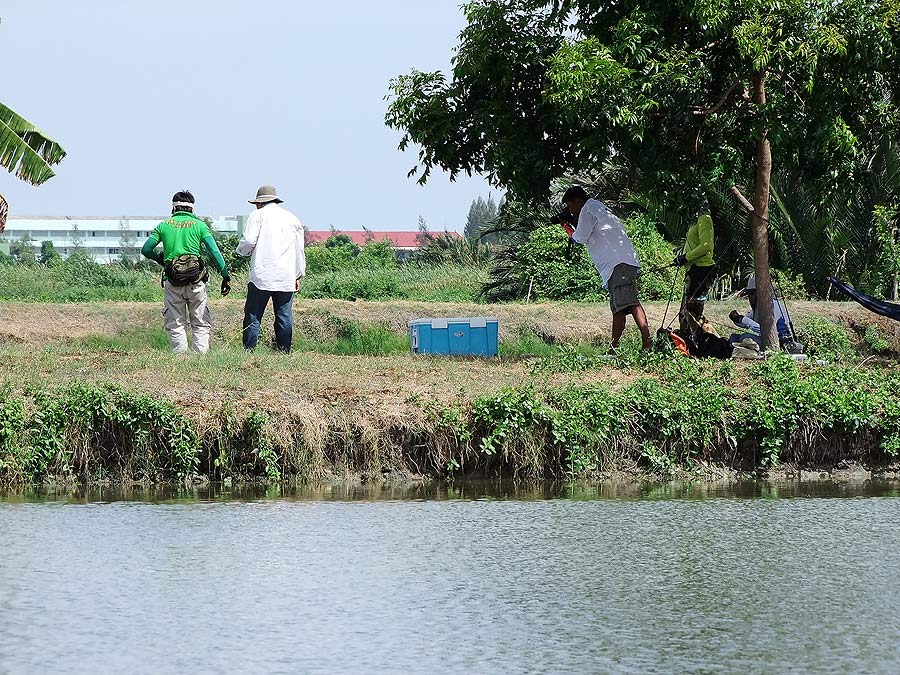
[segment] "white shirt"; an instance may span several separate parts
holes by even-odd
[[[600,200],[588,199],[580,213],[577,227],[572,238],[578,243],[586,245],[590,256],[601,278],[603,287],[607,289],[610,276],[616,266],[622,263],[641,268],[632,242],[626,233],[622,223]]]
[[[300,221],[289,211],[274,202],[252,212],[247,220],[242,238],[236,250],[237,255],[252,257],[249,279],[258,289],[269,291],[295,291],[297,279],[305,275],[306,265],[304,246],[304,232]]]

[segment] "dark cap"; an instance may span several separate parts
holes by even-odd
[[[573,186],[566,190],[562,200],[564,204],[576,199],[588,200],[589,196],[582,186]]]

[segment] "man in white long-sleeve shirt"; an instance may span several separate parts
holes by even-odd
[[[248,201],[257,207],[247,220],[242,238],[235,253],[242,256],[251,256],[251,264],[243,327],[243,345],[246,350],[256,349],[259,338],[261,319],[271,298],[275,316],[274,324],[276,349],[289,353],[292,343],[292,304],[294,292],[299,290],[299,279],[305,275],[306,264],[304,246],[304,232],[301,223],[291,212],[280,206],[282,200],[278,198],[276,189],[271,186],[263,186],[258,190],[256,198]]]
[[[635,249],[620,220],[600,200],[590,199],[583,188],[575,186],[569,189],[562,199],[570,213],[577,218],[577,227],[569,232],[575,242],[585,245],[601,278],[604,288],[608,289],[610,296],[610,307],[613,315],[612,348],[617,348],[625,328],[627,315],[631,315],[640,330],[644,349],[651,349],[651,338],[646,316],[638,297],[637,280],[640,266]]]

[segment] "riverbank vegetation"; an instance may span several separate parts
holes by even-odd
[[[214,305],[218,323],[213,352],[205,357],[170,355],[153,305],[47,305],[32,324],[17,318],[18,337],[5,332],[0,343],[2,398],[0,406],[0,483],[22,485],[51,481],[170,482],[219,480],[315,481],[337,476],[379,481],[386,475],[445,477],[476,475],[573,480],[609,476],[717,475],[766,471],[778,466],[824,471],[856,463],[875,471],[891,471],[900,445],[900,409],[895,394],[900,381],[894,362],[898,340],[887,324],[866,323],[853,306],[831,304],[844,312],[821,318],[818,306],[800,305],[797,320],[816,357],[829,365],[797,364],[784,358],[747,365],[639,355],[633,338],[613,361],[607,359],[602,305],[494,306],[505,317],[500,358],[484,360],[444,359],[410,356],[405,336],[405,319],[432,305],[322,302],[300,303],[296,319],[297,351],[288,357],[263,350],[250,356],[239,350],[238,333],[223,326],[239,316],[240,302],[226,301]],[[6,316],[19,317],[29,305],[4,306]],[[659,321],[665,306],[650,305],[651,320]],[[727,306],[712,306],[716,315],[727,313]],[[65,324],[69,337],[51,328]],[[465,305],[443,307],[464,314]]]

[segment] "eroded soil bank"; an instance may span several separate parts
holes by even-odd
[[[506,340],[537,336],[554,350],[530,358],[525,354],[482,360],[425,358],[399,352],[345,355],[300,350],[288,357],[263,350],[249,356],[231,343],[226,326],[219,325],[221,343],[207,356],[174,357],[158,342],[158,308],[146,305],[26,306],[2,304],[7,340],[0,347],[0,485],[25,485],[56,481],[97,481],[187,484],[222,481],[321,481],[350,478],[370,482],[392,478],[481,476],[563,480],[664,477],[731,477],[779,472],[785,477],[836,475],[852,470],[866,476],[892,475],[900,445],[900,380],[893,356],[843,350],[831,365],[797,364],[781,358],[763,363],[705,362],[661,356],[644,357],[626,349],[612,362],[577,349],[603,340],[608,309],[589,305],[476,306],[322,302],[299,305],[295,323],[298,336],[314,347],[345,321],[382,326],[401,336],[407,316],[476,313],[501,314]],[[832,313],[831,320],[850,336],[867,318],[849,305],[799,305],[798,315]],[[238,312],[240,304],[224,302],[217,308],[225,314]],[[880,333],[890,352],[891,326],[882,326]],[[714,305],[709,314],[725,313],[727,306]],[[650,306],[651,318],[665,309]]]

